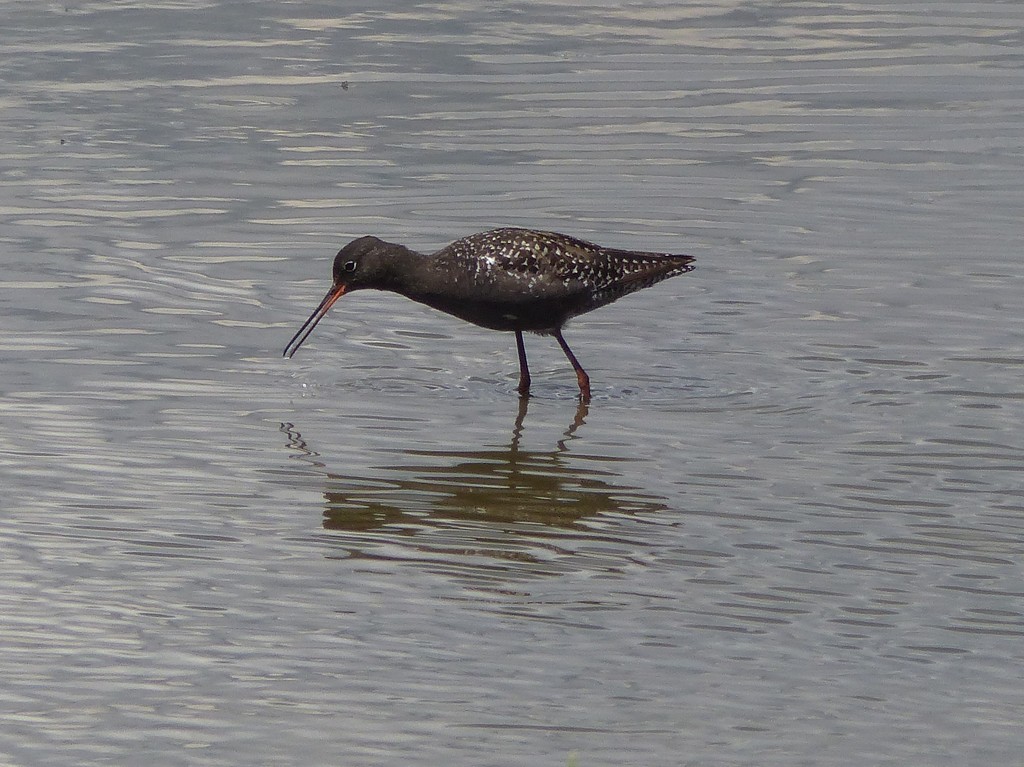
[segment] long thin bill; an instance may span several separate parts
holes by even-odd
[[[315,310],[289,342],[284,349],[283,356],[292,357],[335,302],[344,294],[346,289],[344,285],[336,285],[331,288]]]

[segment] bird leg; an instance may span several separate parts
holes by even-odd
[[[576,372],[580,393],[581,401],[585,404],[590,402],[591,397],[590,382],[589,377],[578,361],[566,342],[563,337],[560,329],[554,330],[554,336]]]
[[[520,380],[518,390],[521,397],[528,396],[531,383],[531,378],[528,367],[522,333],[519,329],[515,332],[520,368]]]

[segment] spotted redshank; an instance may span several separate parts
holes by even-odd
[[[553,335],[576,372],[582,402],[590,401],[590,379],[562,336],[562,327],[569,319],[612,302],[628,294],[693,269],[693,256],[633,251],[604,247],[562,234],[516,228],[501,228],[461,238],[432,255],[422,255],[400,244],[389,243],[370,235],[355,239],[339,251],[334,261],[332,288],[284,349],[284,356],[292,357],[333,304],[345,293],[366,288],[390,291],[480,326],[515,333],[520,366],[519,394],[526,397],[531,383],[523,339],[523,331]]]

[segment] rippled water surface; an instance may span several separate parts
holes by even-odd
[[[1024,703],[1024,282],[1022,278],[1024,7],[1014,3],[600,3],[420,4],[114,2],[0,4],[0,313],[0,473],[1,479],[0,762],[12,764],[705,765],[1018,764]],[[535,396],[519,402],[514,341],[384,293],[345,296],[294,360],[281,359],[282,347],[327,289],[331,255],[352,237],[370,233],[429,252],[464,234],[506,224],[558,230],[614,246],[693,253],[699,268],[575,321],[565,333],[595,382],[593,403],[579,406],[574,376],[551,338],[528,337]]]

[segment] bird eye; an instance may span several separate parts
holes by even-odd
[[[357,263],[353,260],[345,262],[343,266],[343,270],[350,273],[355,271],[357,267]]]

